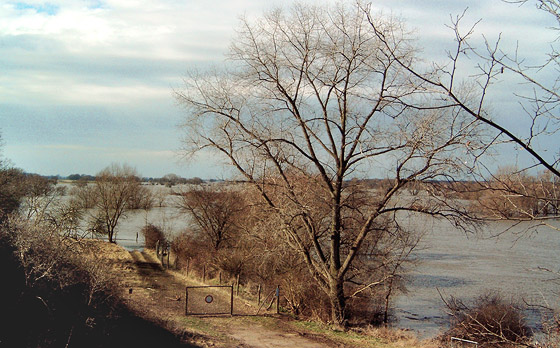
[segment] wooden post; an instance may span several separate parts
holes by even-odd
[[[185,287],[185,315],[188,315],[188,289],[189,288]]]
[[[233,302],[234,298],[233,293],[233,285],[231,285],[231,304],[230,315],[233,315],[233,309],[234,307]]]
[[[237,284],[236,291],[236,295],[239,296],[239,285],[240,287],[239,280],[240,276],[238,273],[236,280]]]
[[[219,274],[219,285],[221,285],[222,281],[222,272],[220,269]]]
[[[258,287],[257,292],[258,306],[260,306],[261,296],[261,284],[259,284]]]
[[[171,268],[170,267],[170,249],[168,246],[167,253],[167,269]]]
[[[276,298],[277,296],[276,300],[277,314],[281,313],[280,312],[279,301],[280,303],[280,286],[278,285],[276,289]]]
[[[190,258],[187,259],[186,271],[186,275],[188,278],[189,272],[190,262]]]
[[[206,277],[206,265],[203,265],[203,283],[205,283]]]

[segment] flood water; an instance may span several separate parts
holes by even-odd
[[[542,305],[547,303],[553,307],[560,306],[558,282],[552,281],[555,276],[541,269],[545,268],[556,272],[560,271],[560,232],[548,227],[541,227],[529,233],[521,233],[527,230],[527,224],[514,227],[497,237],[491,238],[487,237],[506,231],[512,225],[505,222],[493,222],[484,226],[480,235],[466,234],[445,221],[431,220],[420,221],[416,219],[408,222],[418,229],[424,231],[425,235],[413,255],[418,262],[406,275],[408,292],[393,298],[394,315],[396,320],[395,326],[416,331],[422,337],[432,337],[446,328],[447,320],[444,306],[437,289],[446,298],[453,296],[467,301],[474,299],[487,290],[499,290],[507,298],[513,296],[532,304]],[[172,206],[172,196],[168,196],[167,207],[132,211],[118,224],[117,243],[130,250],[142,249],[144,241],[139,231],[148,222],[162,227],[167,235],[176,235],[188,227],[188,218]],[[540,316],[538,312],[527,311],[527,315],[533,327],[538,327]],[[560,221],[551,221],[556,227],[560,227]]]
[[[531,231],[526,231],[530,224],[523,224],[513,227],[511,223],[503,222],[492,222],[484,226],[479,236],[466,234],[444,221],[434,221],[424,224],[427,232],[413,256],[420,262],[407,274],[408,284],[408,293],[398,296],[394,303],[397,326],[414,330],[422,337],[434,336],[447,327],[447,317],[441,295],[447,300],[452,296],[467,301],[472,300],[489,290],[499,290],[505,299],[514,298],[532,305],[548,305],[558,307],[560,289],[554,275],[543,270],[544,268],[556,272],[560,271],[560,232],[548,227],[543,226]],[[538,328],[541,321],[541,315],[538,310],[526,310],[525,314],[533,328]],[[552,221],[553,226],[560,227],[559,221]],[[505,232],[498,237],[489,237],[500,233]]]
[[[153,208],[148,211],[142,210],[128,211],[126,217],[117,225],[117,234],[116,238],[117,244],[121,245],[128,250],[141,250],[144,246],[144,238],[140,231],[147,224],[153,224],[163,229],[166,236],[176,236],[186,229],[189,223],[187,217],[176,208],[172,207],[157,208]]]

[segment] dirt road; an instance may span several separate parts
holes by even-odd
[[[133,251],[130,255],[129,260],[123,270],[122,274],[125,287],[123,296],[132,308],[156,321],[160,321],[177,333],[189,338],[190,341],[200,346],[209,347],[277,348],[288,347],[315,348],[337,347],[338,345],[326,339],[316,335],[290,330],[281,322],[286,319],[269,316],[255,316],[257,309],[252,307],[240,299],[234,299],[234,315],[220,316],[211,315],[203,316],[185,316],[185,286],[201,285],[174,272],[168,271],[163,269],[153,253]],[[223,292],[228,296],[227,290]]]

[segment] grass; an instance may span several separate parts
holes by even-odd
[[[132,269],[128,270],[129,264],[133,261],[129,253],[110,244],[106,247],[111,259],[125,268],[126,272],[120,272],[130,286],[134,284],[138,286],[134,291],[135,296],[139,296],[136,302],[138,309],[149,317],[155,317],[165,321],[162,326],[166,327],[181,337],[187,337],[195,344],[207,345],[210,341],[214,346],[227,347],[237,347],[244,344],[230,334],[240,328],[253,328],[258,331],[258,326],[273,332],[297,333],[318,342],[324,342],[326,346],[362,347],[369,348],[433,348],[437,346],[426,342],[420,342],[412,337],[409,333],[399,330],[370,328],[363,330],[336,331],[326,324],[310,321],[298,321],[288,315],[255,316],[257,305],[249,299],[236,297],[235,308],[234,312],[239,315],[220,317],[209,317],[185,316],[174,313],[166,313],[150,307],[150,302],[141,299],[149,299],[151,295],[149,291],[144,289],[147,285],[145,277],[140,276]],[[176,270],[169,270],[165,273],[169,276],[159,280],[192,285],[202,285],[194,272],[188,275]],[[144,255],[150,259],[156,255],[151,251],[145,251]]]
[[[201,320],[202,319],[192,316],[184,316],[180,317],[176,317],[179,323],[198,333],[212,336],[217,333],[213,326],[209,322]]]
[[[381,327],[379,328],[371,327],[363,329],[343,331],[339,330],[333,330],[329,325],[314,321],[293,321],[289,324],[297,329],[316,334],[326,338],[343,346],[347,347],[351,346],[356,347],[385,348],[435,348],[439,346],[434,342],[428,341],[420,341],[410,333],[402,330]]]
[[[377,348],[380,347],[386,347],[382,339],[375,337],[358,333],[354,331],[346,331],[334,330],[330,327],[322,323],[311,321],[294,321],[289,323],[297,329],[316,334],[326,337],[345,346],[353,345],[353,346]]]

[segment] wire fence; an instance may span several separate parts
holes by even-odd
[[[233,285],[220,285],[216,286],[187,286],[185,292],[185,315],[221,315],[226,314],[233,315],[233,297],[234,289]]]

